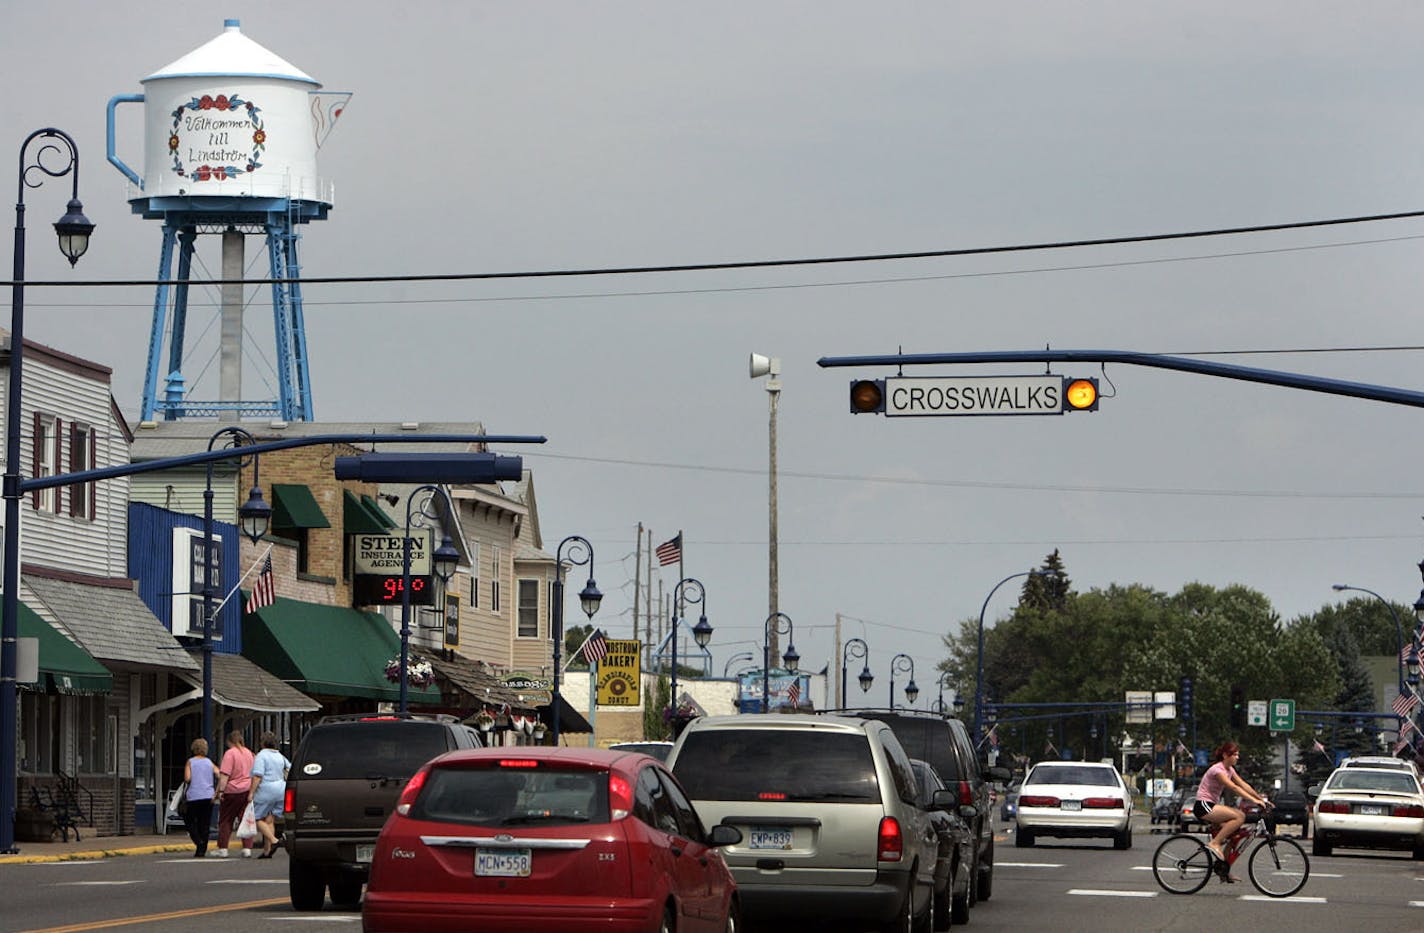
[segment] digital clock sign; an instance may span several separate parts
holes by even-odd
[[[353,579],[353,601],[357,605],[403,604],[403,576],[399,574],[390,575],[374,574],[356,574]],[[435,606],[435,587],[431,575],[411,575],[410,580],[410,605]]]

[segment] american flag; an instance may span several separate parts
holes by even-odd
[[[682,534],[680,531],[675,537],[659,545],[655,551],[660,567],[680,561],[682,556]]]
[[[1320,741],[1317,738],[1313,743],[1313,749],[1319,753],[1329,755],[1326,749]]]
[[[256,612],[262,608],[271,605],[275,599],[275,594],[272,563],[269,554],[265,559],[261,570],[255,580],[245,609],[248,614]]]
[[[585,662],[591,664],[600,663],[608,653],[607,639],[601,629],[594,631],[592,635],[586,640],[581,651],[581,656]]]
[[[793,681],[789,688],[787,693],[789,702],[792,707],[799,707],[801,694],[799,678]]]
[[[999,744],[999,738],[997,734],[997,724],[991,728],[987,736],[990,746],[997,748]]]
[[[1411,694],[1398,694],[1392,702],[1392,708],[1398,716],[1408,718],[1419,704],[1418,698]]]

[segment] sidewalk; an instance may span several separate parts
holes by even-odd
[[[194,845],[182,833],[129,835],[95,835],[91,829],[82,828],[83,840],[58,841],[58,837],[49,842],[17,842],[15,847],[20,850],[18,855],[0,854],[0,865],[67,861],[170,852],[192,853]],[[234,840],[231,848],[240,850],[240,845]],[[229,857],[240,857],[239,853],[233,852]]]

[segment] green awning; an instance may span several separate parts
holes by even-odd
[[[243,617],[243,655],[290,685],[307,694],[353,697],[392,702],[399,701],[399,685],[385,678],[386,664],[400,653],[400,638],[382,615],[343,607],[317,604],[278,597],[274,603]],[[408,687],[408,702],[415,704],[440,705],[441,693],[434,687]]]
[[[19,603],[18,636],[38,638],[40,680],[28,686],[32,689],[70,693],[107,693],[113,690],[112,674],[82,648],[54,628],[25,604]]]
[[[395,526],[368,496],[359,497],[348,490],[343,490],[343,529],[345,534],[384,534]],[[362,499],[371,501],[369,505]]]
[[[274,528],[329,528],[330,524],[307,486],[299,484],[272,484],[273,502],[272,524]]]
[[[369,495],[363,494],[361,498],[362,503],[376,516],[379,521],[383,522],[387,530],[395,529],[400,527],[399,523],[389,516],[374,498]]]

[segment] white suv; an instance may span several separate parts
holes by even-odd
[[[740,830],[744,841],[721,850],[738,886],[744,917],[756,924],[776,917],[793,929],[819,929],[829,925],[879,926],[894,932],[948,928],[951,917],[935,917],[934,890],[939,841],[929,810],[919,808],[919,788],[910,760],[887,723],[839,716],[779,714],[706,717],[692,721],[676,742],[668,763],[707,828],[728,824]],[[931,802],[935,809],[951,809],[959,803],[953,791],[938,791]]]

